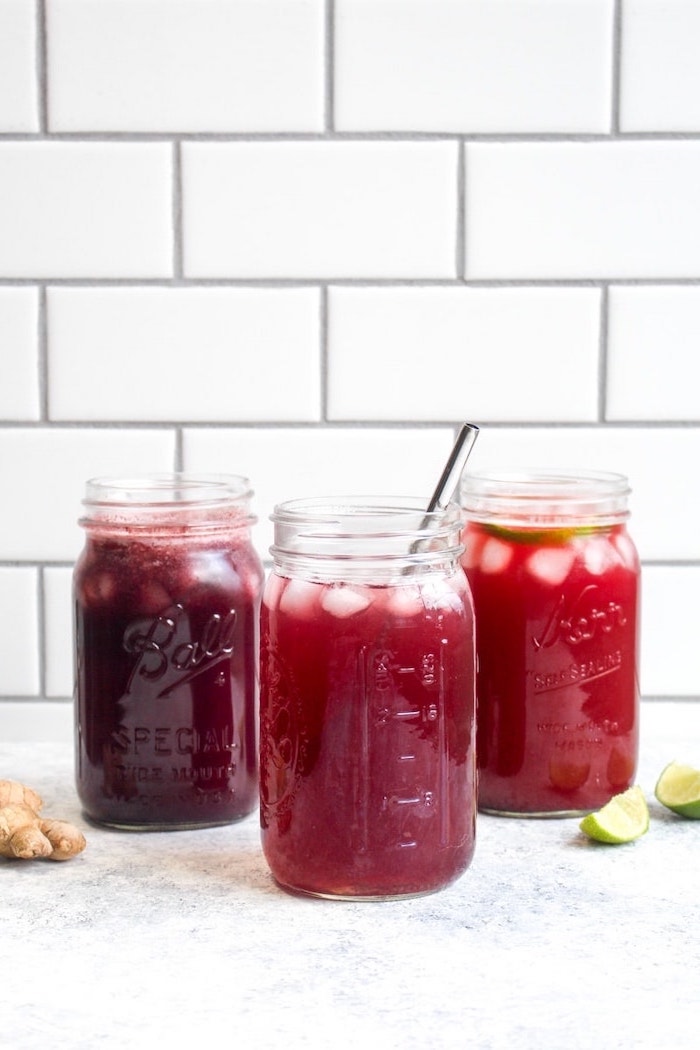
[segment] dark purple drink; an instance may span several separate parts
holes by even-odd
[[[256,732],[258,617],[263,568],[250,542],[249,493],[245,479],[171,477],[91,482],[88,489],[85,547],[74,572],[76,671],[76,743],[78,791],[87,815],[98,822],[124,828],[177,828],[228,823],[249,814],[257,802],[257,736]]]

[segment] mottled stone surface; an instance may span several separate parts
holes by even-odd
[[[653,824],[646,837],[623,847],[597,846],[580,836],[577,820],[523,820],[480,816],[476,858],[463,879],[444,892],[418,899],[384,903],[329,902],[293,897],[275,887],[260,852],[256,816],[234,826],[193,832],[126,834],[86,826],[87,852],[67,864],[0,862],[0,968],[2,975],[0,1047],[55,1049],[168,1046],[271,1048],[377,1046],[407,1050],[450,1047],[538,1050],[696,1048],[700,999],[700,822],[684,821],[664,811],[652,797],[658,771],[674,757],[700,765],[700,703],[644,703],[639,779],[649,801]],[[23,779],[43,793],[47,813],[82,821],[72,782],[72,754],[59,744],[0,744],[0,775]]]

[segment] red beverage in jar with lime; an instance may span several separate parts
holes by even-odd
[[[74,571],[76,694],[76,784],[86,815],[100,823],[126,829],[169,829],[228,823],[249,814],[257,802],[257,684],[258,620],[263,567],[250,542],[249,487],[244,478],[169,475],[134,479],[99,479],[88,483],[85,518],[86,544]]]
[[[379,899],[421,894],[445,887],[467,869],[474,849],[475,812],[474,679],[473,616],[467,581],[459,563],[459,515],[453,512],[445,525],[415,509],[298,501],[275,509],[275,567],[266,585],[261,618],[261,813],[263,849],[275,879],[283,886],[317,896]],[[410,551],[427,540],[425,549]]]
[[[633,783],[638,755],[638,684],[639,558],[626,528],[628,484],[621,475],[534,471],[530,473],[472,473],[462,478],[461,497],[466,516],[463,561],[473,594],[477,626],[479,808],[489,812],[518,815],[576,814],[597,808]]]

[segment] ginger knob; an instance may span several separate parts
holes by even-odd
[[[81,831],[71,823],[62,820],[46,819],[38,816],[43,802],[36,792],[19,782],[10,780],[0,780],[0,857],[23,859],[40,859],[67,860],[85,850],[86,840]]]

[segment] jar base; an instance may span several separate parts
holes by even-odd
[[[418,890],[401,893],[385,893],[367,894],[347,892],[334,892],[306,889],[288,885],[275,878],[274,881],[279,888],[295,896],[307,897],[324,900],[331,900],[341,902],[376,902],[395,901],[413,899],[430,895],[438,892],[447,886],[443,886],[422,890]]]
[[[243,814],[239,817],[232,817],[221,820],[200,822],[185,821],[179,822],[146,822],[140,823],[100,818],[96,818],[84,812],[82,816],[93,826],[109,830],[127,832],[151,832],[188,831],[227,826],[237,823],[246,818],[247,814]]]
[[[487,815],[510,818],[520,818],[553,819],[583,817],[599,806],[591,806],[590,808],[542,811],[514,811],[479,805],[478,812]]]

